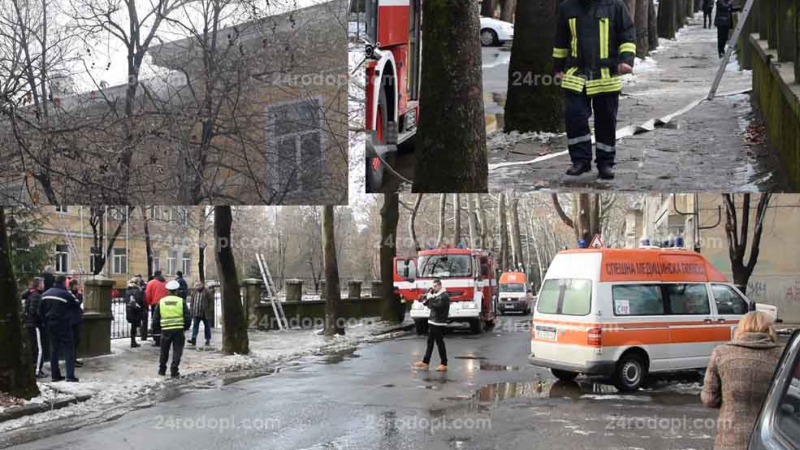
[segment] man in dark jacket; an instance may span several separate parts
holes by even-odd
[[[54,267],[51,265],[47,265],[44,269],[42,276],[44,287],[44,291],[46,291],[53,287],[55,279],[54,272]]]
[[[558,7],[555,42],[553,52],[556,79],[560,81],[565,94],[565,119],[568,149],[572,162],[571,168],[565,173],[569,176],[578,176],[591,170],[592,152],[592,133],[588,123],[593,111],[595,115],[596,163],[600,179],[614,179],[617,114],[622,83],[620,75],[632,73],[636,51],[636,35],[634,24],[626,5],[620,0],[564,0]]]
[[[80,291],[80,285],[78,280],[73,278],[69,280],[69,290],[77,300],[79,302],[70,308],[70,325],[73,339],[74,349],[74,361],[76,367],[82,367],[83,363],[77,359],[78,349],[80,341],[81,329],[83,314],[82,304],[83,302],[83,295]]]
[[[704,28],[711,28],[712,24],[713,24],[712,19],[712,14],[714,6],[715,0],[703,0],[702,8],[704,16]]]
[[[447,371],[447,358],[444,340],[444,329],[446,328],[448,320],[450,303],[450,298],[443,286],[441,280],[437,278],[433,282],[433,286],[421,301],[430,309],[430,314],[428,322],[428,336],[426,352],[422,362],[415,363],[415,368],[420,369],[428,369],[433,350],[434,344],[436,344],[439,353],[440,363],[436,370],[441,371]]]
[[[733,0],[717,0],[717,10],[714,23],[718,30],[718,52],[720,59],[724,56],[731,26],[732,26]]]
[[[70,322],[70,310],[78,304],[78,300],[65,287],[66,276],[59,275],[55,278],[54,286],[43,293],[39,308],[39,315],[47,326],[50,342],[51,380],[56,382],[65,380],[61,375],[59,364],[59,354],[63,348],[65,356],[65,363],[68,382],[76,382],[80,381],[75,377],[74,354],[74,347]]]
[[[210,325],[213,313],[213,297],[210,290],[206,289],[202,282],[197,281],[195,285],[195,289],[193,294],[191,303],[192,325],[192,337],[188,342],[195,347],[201,321],[204,327],[205,347],[210,346],[211,332]]]
[[[43,291],[43,279],[37,277],[32,280],[29,288],[22,296],[24,303],[25,325],[32,351],[32,359],[34,363],[36,378],[44,378],[43,368],[44,358],[43,352],[44,326],[43,320],[39,315],[39,309],[41,301],[41,295]]]
[[[130,336],[131,340],[130,344],[131,348],[137,348],[141,345],[136,342],[136,338],[137,328],[142,326],[143,319],[146,319],[147,313],[144,300],[144,293],[140,286],[140,280],[133,278],[128,283],[125,295],[126,307],[126,319],[131,326]]]
[[[180,377],[179,367],[185,343],[185,331],[189,329],[191,317],[189,309],[185,301],[176,294],[181,287],[177,281],[173,280],[165,284],[169,294],[162,298],[156,306],[153,324],[155,331],[161,334],[160,346],[159,375],[166,376],[166,364],[169,358],[170,347],[172,347],[171,378]]]
[[[179,283],[180,287],[178,291],[177,295],[181,297],[185,302],[188,296],[188,286],[183,276],[182,271],[176,271],[176,281]]]

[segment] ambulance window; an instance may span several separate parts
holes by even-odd
[[[747,313],[749,309],[746,301],[732,287],[725,285],[716,284],[712,285],[712,289],[719,314],[731,314],[742,315]]]
[[[710,314],[710,308],[706,284],[667,284],[666,287],[669,299],[670,311],[672,314],[685,315],[692,314],[705,315]]]
[[[614,314],[618,316],[653,315],[661,315],[665,314],[665,305],[663,299],[661,287],[658,285],[617,285],[612,287],[612,293],[614,304]]]
[[[551,279],[545,281],[539,296],[537,303],[537,312],[545,314],[584,315],[589,315],[591,304],[591,281],[582,279]]]
[[[800,354],[795,359],[788,385],[786,391],[781,400],[778,412],[777,428],[783,437],[792,442],[796,448],[800,448]]]

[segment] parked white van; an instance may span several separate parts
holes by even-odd
[[[610,375],[619,390],[628,391],[637,390],[649,373],[705,368],[714,347],[731,339],[733,332],[741,316],[757,307],[699,253],[676,248],[610,249],[601,248],[562,251],[556,256],[548,269],[540,291],[533,318],[530,363],[549,368],[557,378],[570,381],[580,374]],[[776,308],[760,304],[758,308],[778,317]]]

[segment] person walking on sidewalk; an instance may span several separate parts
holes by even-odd
[[[175,378],[180,376],[179,367],[185,344],[185,331],[189,329],[190,323],[190,311],[185,301],[177,295],[181,285],[177,281],[173,280],[165,284],[169,294],[163,298],[155,305],[154,322],[154,330],[161,335],[160,345],[159,375],[166,376],[166,365],[170,355],[170,347],[172,348],[171,377]]]
[[[68,382],[79,382],[75,375],[74,356],[74,348],[70,318],[70,309],[75,307],[78,301],[71,292],[65,288],[66,276],[59,275],[55,278],[53,287],[43,293],[39,308],[39,316],[45,321],[48,331],[50,342],[50,350],[51,378],[54,383],[65,380],[61,373],[59,365],[59,356],[62,348],[65,356],[66,378]]]
[[[756,421],[771,384],[772,377],[781,357],[783,349],[778,345],[772,318],[764,313],[754,311],[748,313],[740,320],[733,339],[729,343],[717,346],[712,352],[705,376],[701,399],[703,404],[707,407],[720,409],[717,424],[716,438],[714,446],[715,450],[746,450]]]
[[[167,283],[160,270],[154,273],[154,278],[148,282],[145,291],[145,301],[151,312],[151,314],[155,314],[156,307],[161,299],[169,295],[166,285]],[[155,320],[154,318],[153,334],[154,346],[160,346],[160,336],[156,331]]]
[[[578,176],[591,170],[592,152],[592,134],[589,124],[589,119],[594,111],[595,116],[596,164],[601,179],[614,179],[617,114],[622,83],[620,75],[632,73],[636,51],[636,34],[633,21],[627,7],[622,0],[564,0],[558,7],[555,42],[553,53],[556,77],[560,81],[565,94],[565,117],[568,149],[573,164],[565,174],[569,176]]]
[[[77,359],[78,349],[80,343],[81,327],[83,316],[83,295],[80,291],[79,282],[76,278],[70,278],[68,284],[70,293],[76,298],[78,304],[71,305],[69,312],[70,314],[70,326],[73,340],[74,352],[74,363],[76,367],[83,367],[83,362]]]
[[[144,293],[141,289],[138,278],[132,278],[128,283],[125,295],[126,303],[126,319],[131,326],[130,337],[131,340],[130,345],[131,348],[137,348],[141,346],[136,341],[136,336],[137,330],[141,325],[143,317],[146,318],[147,313],[144,301]]]
[[[702,7],[703,12],[704,16],[704,29],[712,27],[713,23],[712,18],[712,14],[714,7],[715,0],[703,0]]]
[[[188,295],[188,286],[183,276],[183,271],[176,271],[176,281],[180,284],[180,288],[177,295],[181,297],[186,302]]]
[[[724,56],[733,20],[732,19],[732,14],[734,9],[733,4],[733,0],[717,0],[717,10],[714,23],[718,31],[718,52],[720,59]]]
[[[423,298],[422,303],[430,309],[430,316],[428,322],[428,335],[426,352],[423,361],[415,363],[414,368],[428,370],[433,350],[434,344],[438,347],[440,363],[436,370],[439,371],[446,371],[448,363],[444,338],[444,331],[447,325],[449,312],[450,300],[449,295],[443,287],[441,280],[437,278],[433,282],[433,286]]]
[[[32,358],[34,365],[36,378],[44,378],[45,375],[42,369],[44,361],[43,338],[44,340],[44,323],[42,319],[39,315],[39,308],[41,301],[41,295],[43,291],[43,278],[36,277],[31,280],[29,288],[23,295],[24,305],[25,327],[28,336],[32,351]]]
[[[210,346],[211,332],[210,324],[213,312],[213,299],[209,290],[205,288],[202,282],[197,280],[191,302],[192,328],[192,337],[189,343],[196,347],[196,341],[199,331],[200,322],[202,322],[204,329],[205,347]]]

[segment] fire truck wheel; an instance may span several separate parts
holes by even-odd
[[[480,39],[482,46],[486,47],[491,46],[498,46],[498,37],[495,31],[489,28],[481,29],[480,35]]]
[[[470,320],[470,324],[471,332],[474,334],[479,334],[483,333],[484,329],[484,323],[482,318],[478,318],[476,319],[472,319]]]
[[[428,326],[427,321],[423,319],[424,320],[415,320],[415,325],[416,331],[418,335],[423,335],[427,333]]]
[[[371,158],[366,158],[366,189],[367,193],[376,193],[380,192],[383,180],[385,169],[384,163],[376,156]],[[383,88],[383,80],[380,85],[376,123],[376,130],[378,131],[375,135],[375,140],[374,144],[385,144],[386,136],[388,132],[387,126],[388,104],[384,87]]]

